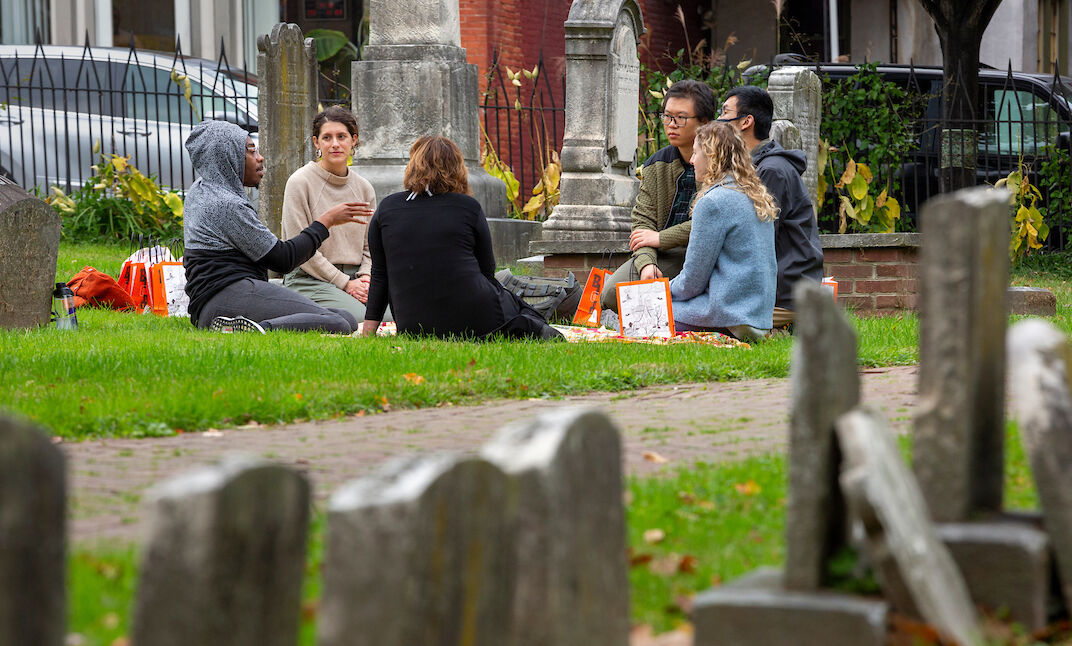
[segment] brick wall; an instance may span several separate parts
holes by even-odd
[[[824,275],[833,277],[838,283],[838,302],[844,306],[869,315],[886,315],[916,310],[918,301],[919,283],[917,271],[918,243],[917,234],[878,234],[871,236],[862,235],[842,236],[822,236],[824,249]],[[881,236],[895,236],[892,240]]]
[[[487,79],[494,53],[498,51],[500,68],[531,70],[543,58],[542,74],[546,75],[550,88],[550,100],[559,108],[564,107],[563,79],[565,75],[565,48],[564,23],[568,16],[571,0],[545,0],[539,3],[520,0],[459,0],[461,17],[461,44],[467,51],[467,61],[478,66],[481,99],[488,89]],[[666,67],[669,62],[668,54],[686,47],[685,34],[676,16],[676,8],[680,4],[689,27],[688,42],[694,47],[701,38],[700,0],[638,0],[647,32],[643,37],[639,55],[646,66]],[[528,127],[523,126],[510,141],[517,150],[530,148]],[[522,76],[523,90],[522,104],[527,103],[532,82]],[[557,141],[549,142],[553,149],[561,151],[563,129],[560,122]],[[517,95],[509,94],[507,103],[512,104]],[[506,120],[500,120],[504,132]]]

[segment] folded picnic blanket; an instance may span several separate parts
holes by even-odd
[[[93,306],[121,310],[134,309],[136,305],[132,298],[125,290],[120,287],[114,278],[89,266],[85,266],[67,282],[75,295],[74,300],[75,307]]]

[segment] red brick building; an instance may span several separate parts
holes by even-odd
[[[461,44],[467,51],[468,60],[479,67],[482,104],[488,90],[489,71],[495,73],[493,62],[497,59],[504,79],[501,86],[497,78],[492,80],[492,95],[487,98],[490,105],[512,106],[518,100],[526,107],[532,104],[551,104],[560,109],[564,104],[565,44],[564,24],[568,17],[572,0],[546,0],[536,2],[520,0],[460,0],[461,28]],[[640,58],[646,67],[667,67],[670,54],[686,47],[686,42],[694,47],[702,37],[702,9],[705,5],[697,0],[638,0],[647,32],[641,37]],[[532,133],[542,131],[542,121],[557,134],[546,143],[554,150],[561,150],[562,114],[544,111],[535,124],[530,123],[528,113],[523,117],[519,111],[501,110],[495,115],[489,114],[487,129],[502,158],[507,161],[522,181],[523,191],[534,185],[536,166],[531,162]],[[520,98],[516,89],[505,76],[505,71],[533,70],[543,57],[538,87],[545,95],[532,97],[533,82],[524,76],[519,77],[522,84]],[[688,29],[687,33],[678,16],[679,7]],[[505,85],[506,97],[500,96]],[[522,203],[528,195],[523,192]]]

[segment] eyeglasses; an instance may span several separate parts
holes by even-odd
[[[697,116],[676,115],[672,115],[662,112],[658,114],[664,123],[668,124],[672,123],[674,126],[683,127],[687,125],[688,119],[697,119]]]
[[[246,149],[247,153],[254,155],[259,154],[259,150],[256,144],[247,144]]]
[[[745,114],[738,114],[737,116],[728,118],[718,118],[714,120],[717,122],[732,122],[743,118],[749,115]]]

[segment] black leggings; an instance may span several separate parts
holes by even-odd
[[[346,310],[321,307],[305,296],[278,285],[269,282],[245,278],[229,285],[213,296],[204,306],[199,316],[198,327],[207,329],[216,316],[232,317],[242,316],[258,323],[266,330],[319,331],[348,334],[359,328],[359,322]]]

